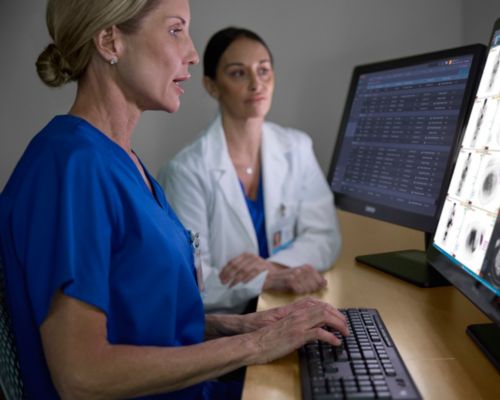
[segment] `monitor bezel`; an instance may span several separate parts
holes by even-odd
[[[342,210],[388,222],[429,233],[434,233],[444,200],[446,196],[446,192],[456,159],[458,151],[457,147],[461,140],[464,128],[473,103],[473,96],[476,91],[483,65],[485,51],[487,47],[481,44],[475,44],[406,57],[356,66],[353,71],[337,137],[328,172],[328,183],[334,195],[336,206]],[[465,100],[461,107],[457,125],[459,132],[455,137],[445,173],[442,188],[437,200],[438,202],[434,215],[429,216],[393,208],[382,204],[360,199],[351,195],[335,191],[332,186],[332,179],[340,155],[346,129],[359,77],[363,74],[372,73],[397,68],[402,68],[435,60],[456,57],[466,55],[473,55],[470,73],[464,95]]]

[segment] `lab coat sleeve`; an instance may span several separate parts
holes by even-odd
[[[271,261],[291,267],[295,267],[305,264],[309,264],[322,272],[330,268],[339,255],[341,244],[341,237],[332,193],[320,168],[313,151],[311,138],[302,134],[299,145],[297,146],[299,171],[301,171],[300,199],[298,203],[297,220],[295,228],[295,239],[291,245],[270,257]]]
[[[200,237],[202,270],[205,289],[202,296],[206,312],[230,312],[239,313],[243,311],[248,301],[260,295],[268,272],[263,272],[247,283],[240,283],[231,288],[220,281],[219,274],[224,265],[214,265],[212,261],[209,236],[218,234],[211,231],[209,223],[210,219],[210,209],[209,204],[213,189],[210,185],[209,175],[203,166],[177,162],[173,160],[159,171],[158,180],[165,191],[166,197],[179,218],[186,228],[199,233]]]

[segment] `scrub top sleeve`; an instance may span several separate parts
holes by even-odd
[[[91,151],[81,151],[61,156],[55,155],[37,168],[31,168],[31,173],[27,175],[14,205],[12,217],[12,226],[17,253],[23,268],[29,291],[31,304],[38,327],[42,324],[48,313],[53,296],[59,290],[70,296],[96,307],[107,313],[109,300],[108,283],[111,247],[112,199],[111,190],[112,184],[105,162]]]

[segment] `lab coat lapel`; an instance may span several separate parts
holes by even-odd
[[[265,123],[263,129],[262,147],[261,154],[262,160],[263,174],[266,232],[269,250],[271,247],[273,231],[271,232],[276,221],[279,216],[279,211],[283,201],[284,185],[286,185],[286,179],[289,173],[289,162],[287,156],[289,151],[289,147],[288,143],[284,143],[272,127]]]
[[[209,151],[207,155],[209,168],[213,178],[213,182],[216,182],[220,191],[225,199],[227,208],[233,212],[238,222],[241,223],[253,245],[257,248],[257,240],[254,227],[249,213],[240,183],[233,165],[230,159],[220,117],[219,115],[210,128],[207,138]]]

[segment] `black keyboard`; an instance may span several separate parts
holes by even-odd
[[[303,400],[358,399],[422,399],[378,312],[374,309],[351,308],[339,310],[347,317],[350,333],[348,337],[342,337],[339,332],[335,332],[336,336],[342,339],[344,345],[336,347],[324,342],[316,341],[308,343],[298,350],[299,358]]]

